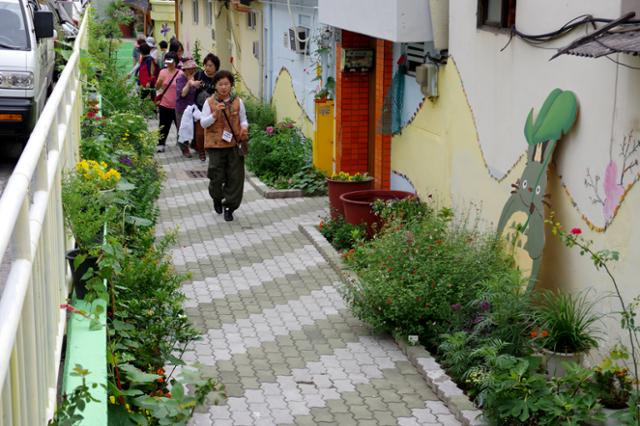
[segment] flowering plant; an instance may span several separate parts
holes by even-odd
[[[594,384],[599,394],[599,399],[605,407],[614,409],[627,407],[628,401],[631,395],[633,388],[633,380],[629,373],[629,369],[623,363],[630,358],[627,349],[621,345],[616,345],[610,352],[608,356],[602,360],[603,361],[594,368]]]
[[[107,164],[89,160],[83,160],[76,164],[75,173],[68,174],[64,177],[62,187],[63,212],[66,224],[75,238],[78,248],[85,253],[101,245],[103,225],[115,216],[114,206],[108,207],[106,198],[101,196],[101,189],[114,189],[121,177],[117,170],[108,168]]]
[[[594,335],[594,325],[601,317],[594,313],[594,302],[589,300],[586,292],[577,295],[548,291],[543,291],[540,295],[534,314],[536,322],[541,328],[540,335],[542,347],[556,352],[573,353],[583,352],[598,346],[598,341]],[[538,330],[534,329],[531,333],[532,338],[538,337]]]
[[[338,181],[348,182],[363,181],[371,180],[373,178],[366,173],[362,173],[358,172],[354,174],[350,174],[342,171],[343,172],[335,173],[331,176],[331,180]]]
[[[109,166],[104,162],[98,162],[91,160],[82,160],[76,164],[76,171],[80,177],[81,177],[85,180],[92,182],[100,190],[107,190],[114,189],[120,180],[122,175],[115,169],[107,167]]]
[[[619,261],[619,252],[607,249],[597,250],[593,248],[593,241],[585,238],[581,229],[576,226],[569,231],[563,228],[561,224],[554,220],[556,216],[552,213],[550,219],[545,222],[550,224],[552,234],[558,236],[568,248],[572,248],[576,247],[580,250],[580,254],[589,256],[596,270],[603,271],[611,281],[621,308],[621,319],[620,321],[622,329],[627,331],[631,350],[632,363],[634,370],[634,383],[636,398],[640,393],[640,383],[638,380],[638,359],[637,355],[638,345],[638,332],[640,332],[640,327],[635,321],[637,309],[640,308],[640,296],[636,296],[631,303],[627,304],[622,296],[619,285],[612,271],[611,262]],[[630,408],[635,419],[640,419],[640,406]]]

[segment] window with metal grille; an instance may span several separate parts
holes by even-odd
[[[515,25],[516,13],[516,0],[478,0],[477,21],[477,27],[488,26],[498,28],[510,28]]]
[[[407,66],[408,74],[415,77],[415,71],[418,66],[425,63],[427,52],[426,46],[424,42],[419,42],[415,43],[407,43],[406,46]]]
[[[199,22],[199,0],[192,0],[192,7],[193,19],[193,23],[197,25]]]
[[[252,48],[253,56],[257,59],[261,58],[260,57],[260,42],[258,41],[254,41],[252,44]]]
[[[253,29],[257,28],[256,27],[257,16],[255,11],[251,11],[247,13],[247,24],[248,28]]]
[[[207,26],[212,26],[213,24],[213,0],[207,0],[207,5],[206,18],[207,16],[206,22]]]

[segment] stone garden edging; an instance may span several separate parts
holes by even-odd
[[[460,422],[466,426],[478,426],[487,424],[482,418],[482,413],[445,372],[430,353],[423,346],[412,346],[406,340],[405,336],[394,335],[394,340],[437,395],[445,403]],[[347,282],[356,282],[360,278],[344,262],[341,256],[317,229],[316,224],[300,224],[299,229],[312,243],[341,278]]]
[[[290,198],[296,198],[304,196],[303,191],[299,189],[275,189],[271,188],[264,183],[254,174],[247,169],[245,169],[246,173],[245,172],[246,177],[249,182],[256,190],[259,193],[265,198],[269,199]]]

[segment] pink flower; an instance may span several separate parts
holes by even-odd
[[[603,209],[604,215],[607,222],[611,221],[624,193],[624,189],[623,186],[618,184],[618,169],[617,164],[612,160],[607,166],[603,182],[605,197]]]
[[[572,228],[570,232],[573,235],[578,235],[582,234],[582,230],[580,228],[574,227],[576,228]]]
[[[272,126],[267,126],[265,130],[268,135],[272,135],[274,132],[274,127]]]

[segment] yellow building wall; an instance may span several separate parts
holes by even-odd
[[[499,181],[491,177],[479,146],[474,117],[454,60],[450,58],[448,64],[440,69],[439,98],[434,103],[426,99],[413,119],[392,141],[391,169],[405,175],[413,184],[422,198],[432,193],[440,204],[457,207],[458,213],[477,208],[481,217],[481,226],[494,230],[504,204],[510,194],[510,184],[520,177],[525,164],[523,155],[505,178]],[[640,225],[633,226],[632,214],[640,210],[640,190],[636,184],[626,196],[612,224],[604,233],[591,230],[578,211],[551,165],[547,190],[551,195],[551,209],[566,228],[581,227],[586,238],[594,240],[594,249],[607,249],[620,251],[620,259],[613,270],[627,302],[640,293],[636,286],[640,253]],[[602,313],[609,314],[620,309],[615,298],[603,298],[614,290],[604,273],[596,271],[588,257],[581,257],[578,250],[568,249],[547,229],[546,243],[541,272],[539,276],[540,287],[577,291],[591,288],[593,298],[602,298],[597,305]],[[621,338],[626,342],[619,326],[619,317],[614,315],[603,323],[602,348],[609,347]],[[523,142],[522,149],[524,155],[526,147]],[[522,128],[526,117],[522,117]]]
[[[296,122],[297,125],[301,127],[303,133],[309,140],[313,138],[314,127],[313,123],[304,110],[296,97],[293,87],[291,74],[284,68],[282,68],[277,78],[272,99],[272,105],[275,107],[278,121],[282,121],[288,118]]]
[[[192,54],[197,40],[201,50],[200,54],[203,59],[208,52],[216,54],[220,58],[221,64],[221,69],[231,70],[231,65],[229,61],[230,54],[228,42],[229,38],[227,22],[228,18],[227,10],[221,2],[215,1],[212,3],[214,7],[212,17],[213,25],[207,25],[207,0],[198,0],[198,7],[199,13],[197,25],[194,21],[193,6],[192,0],[182,0],[182,19],[179,26],[180,33],[177,38],[182,42],[186,53]],[[211,36],[215,34],[215,39]]]
[[[261,72],[262,70],[260,58],[262,50],[260,34],[261,35],[263,31],[262,22],[262,8],[261,4],[253,2],[252,9],[256,14],[256,23],[255,28],[248,27],[248,13],[232,10],[229,14],[230,20],[231,36],[233,41],[232,46],[232,54],[234,58],[233,70],[240,75],[240,81],[237,88],[249,93],[255,97],[260,98],[262,89],[262,83]],[[253,42],[259,42],[259,53],[258,57],[254,56],[253,51]]]
[[[157,43],[162,40],[168,41],[175,33],[175,10],[174,1],[158,0],[151,0],[151,10],[150,15],[153,22],[153,36]],[[164,24],[168,25],[169,31],[164,37],[161,31]]]

